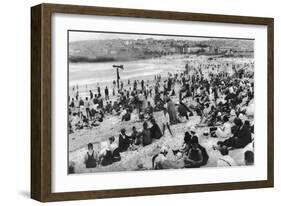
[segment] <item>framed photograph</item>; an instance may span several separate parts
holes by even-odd
[[[274,22],[273,18],[235,16],[176,12],[96,7],[67,5],[43,4],[31,7],[31,197],[42,202],[54,201],[164,194],[243,189],[273,187],[274,179],[274,146],[273,142],[274,126],[273,50]]]

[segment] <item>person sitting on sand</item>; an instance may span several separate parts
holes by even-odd
[[[132,128],[132,132],[130,136],[130,140],[131,139],[133,144],[136,145],[140,145],[141,143],[141,133],[137,131],[136,127],[134,125]]]
[[[149,100],[147,103],[147,107],[145,109],[145,117],[146,115],[148,120],[152,118],[153,118],[153,108]]]
[[[152,168],[157,170],[162,169],[177,169],[184,168],[184,163],[182,158],[177,158],[177,160],[171,159],[169,159],[167,155],[168,153],[168,148],[167,146],[163,146],[162,148],[161,146],[160,152],[152,157]]]
[[[120,133],[119,136],[119,142],[118,147],[120,152],[124,152],[125,151],[129,148],[130,144],[130,140],[128,136],[127,137],[125,128],[122,128]]]
[[[201,116],[200,123],[198,124],[203,124],[203,125],[207,123],[209,117],[210,111],[211,113],[211,108],[209,104],[210,103],[205,103],[207,104],[203,105],[202,109],[203,107],[203,110]]]
[[[191,147],[187,153],[187,154],[184,159],[186,169],[187,168],[197,168],[206,165],[209,159],[209,156],[206,150],[203,146],[199,144],[197,136],[193,136],[191,140]]]
[[[180,150],[183,154],[186,154],[188,152],[192,145],[192,141],[191,137],[192,137],[190,133],[187,131],[186,130],[184,137],[184,142]]]
[[[219,149],[221,155],[218,159],[217,162],[217,166],[220,167],[228,167],[235,166],[237,165],[234,159],[230,156],[229,155],[229,150],[225,146],[221,148],[220,147],[220,151]]]
[[[231,137],[222,142],[223,141],[220,141],[216,144],[220,147],[226,146],[234,149],[243,148],[252,141],[251,136],[251,129],[249,121],[246,120],[244,124],[242,122],[239,118],[237,118],[233,121],[235,122],[235,127],[232,127],[232,133],[235,134]]]
[[[101,142],[101,149],[99,153],[99,161],[100,165],[105,166],[112,164],[112,154],[110,148],[109,149],[108,144],[105,140],[104,142]]]
[[[178,114],[179,118],[181,121],[181,122],[185,121],[182,119],[185,118],[185,120],[189,120],[189,118],[188,114],[191,113],[192,113],[190,109],[182,102],[180,100],[177,110],[178,110]]]
[[[85,127],[89,127],[89,119],[84,115],[82,115],[82,125],[81,129],[83,129]]]
[[[250,166],[248,165],[253,165],[254,163],[254,153],[252,151],[248,150],[244,153],[244,159],[245,165]]]
[[[223,122],[224,122],[222,126],[217,127],[216,133],[215,131],[217,137],[220,138],[228,138],[232,135],[231,131],[231,127],[232,125],[229,121],[228,117],[225,115],[223,118]]]
[[[73,113],[72,118],[70,121],[72,122],[70,122],[72,126],[75,130],[80,129],[81,125],[81,121],[78,115],[76,114],[78,113]]]
[[[123,109],[123,111],[121,113],[121,121],[129,121],[131,118],[131,114],[128,109]]]
[[[84,161],[86,168],[95,168],[97,166],[98,158],[97,154],[93,149],[93,145],[94,144],[90,143],[88,145],[88,150],[84,158]]]
[[[166,161],[167,160],[168,148],[164,146],[160,149],[160,153],[156,155],[153,156],[152,161],[152,168],[156,170],[163,169],[164,169],[163,165],[164,161]]]
[[[115,137],[113,136],[112,135],[109,139],[109,149],[111,150],[112,158],[112,162],[116,162],[121,160],[121,157],[118,146],[115,142]]]
[[[173,154],[176,156],[182,156],[188,154],[188,152],[192,145],[192,141],[191,137],[192,137],[190,133],[187,131],[185,132],[184,141],[180,149],[174,150],[173,149]]]
[[[151,132],[149,128],[148,129],[148,125],[147,122],[145,122],[143,123],[142,138],[142,145],[145,146],[151,144],[152,142]]]
[[[162,137],[162,133],[158,125],[155,120],[156,119],[151,119],[152,127],[150,129],[151,133],[151,137],[155,139],[160,139]]]
[[[71,161],[70,162],[68,168],[68,174],[75,174],[75,162]]]
[[[203,156],[201,151],[198,147],[198,140],[197,136],[193,136],[192,141],[192,143],[191,147],[188,152],[184,159],[185,164],[185,168],[196,168],[201,166],[199,166],[203,161]]]

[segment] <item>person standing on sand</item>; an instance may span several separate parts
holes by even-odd
[[[172,132],[170,128],[170,118],[168,112],[167,114],[167,109],[165,108],[164,107],[162,119],[163,127],[163,136],[165,133],[165,128],[167,127],[171,135],[172,136],[173,136]]]
[[[109,100],[109,91],[107,85],[105,88],[105,100]]]
[[[101,91],[99,83],[97,85],[97,90],[98,94],[101,94]]]
[[[92,100],[93,98],[93,93],[90,89],[89,91],[90,95],[90,99]]]
[[[85,101],[85,105],[86,115],[88,119],[91,119],[90,108],[90,100],[89,102],[88,97],[86,97]]]
[[[173,102],[170,98],[168,98],[167,103],[167,109],[169,116],[171,124],[176,124],[177,122],[177,117],[176,108]]]

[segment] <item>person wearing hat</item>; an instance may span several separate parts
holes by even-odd
[[[190,127],[190,132],[192,136],[196,135],[196,129],[194,125]]]
[[[109,148],[111,152],[112,156],[112,162],[116,162],[121,160],[121,156],[120,154],[118,145],[115,142],[115,137],[113,136],[112,135],[109,139]]]
[[[101,148],[99,154],[99,161],[100,165],[105,166],[110,165],[108,164],[112,164],[112,154],[107,142],[105,141],[103,142],[101,142],[100,145]]]

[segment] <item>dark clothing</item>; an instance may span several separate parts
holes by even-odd
[[[84,106],[84,101],[82,100],[79,101],[79,106]]]
[[[106,166],[112,164],[112,155],[111,151],[107,150],[109,151],[106,151],[106,153],[104,157],[102,157],[100,165],[101,164],[102,166]]]
[[[107,150],[105,155],[106,156],[102,157],[100,165],[101,164],[102,166],[106,166],[112,164],[112,156],[111,151]]]
[[[133,131],[133,132],[130,137],[132,142],[136,145],[140,145],[141,143],[141,134],[138,132],[137,131]]]
[[[201,151],[203,159],[202,164],[201,162],[200,166],[206,165],[209,159],[209,156],[205,148],[199,144],[198,143],[198,147]]]
[[[151,134],[150,129],[143,129],[142,134],[142,142],[143,146],[145,146],[151,144],[152,142]]]
[[[251,131],[249,127],[245,125],[238,131],[237,137],[238,137],[236,144],[236,147],[239,148],[243,148],[252,141],[251,138]]]
[[[119,145],[118,145],[120,153],[121,152],[123,152],[127,150],[130,144],[130,140],[128,136],[126,135],[121,135],[120,133],[119,138]]]
[[[151,138],[158,139],[162,137],[162,133],[157,123],[154,123],[156,124],[152,124],[154,125],[150,128]]]
[[[122,116],[122,121],[129,121],[131,117],[131,115],[128,111],[126,114]]]
[[[181,103],[180,103],[178,107],[179,116],[186,117],[187,121],[189,119],[188,116],[188,112],[191,112],[187,106],[185,104]]]
[[[116,162],[121,160],[120,151],[119,153],[119,148],[116,148],[112,153],[112,162]]]
[[[91,154],[91,155],[87,152],[88,157],[86,161],[86,168],[95,168],[97,166],[97,162],[95,158],[94,157],[94,153]]]
[[[233,137],[231,137],[222,142],[218,142],[218,143],[220,146],[224,146],[236,148],[243,148],[252,141],[251,138],[251,131],[249,127],[245,125],[243,125],[243,126],[239,128],[237,127],[232,130],[235,132]]]
[[[200,161],[201,159],[200,155],[199,154],[200,149],[198,148],[195,149],[191,148],[189,152],[189,159],[190,159],[194,161]]]
[[[74,102],[73,100],[70,104],[70,107],[74,108],[75,107]]]
[[[108,96],[109,94],[108,88],[106,86],[105,91],[105,95]]]
[[[197,149],[190,148],[189,155],[188,155],[191,160],[192,160],[197,162],[191,162],[193,163],[188,162],[185,167],[188,168],[198,168],[202,166],[206,165],[209,159],[209,155],[207,153],[206,149],[204,147],[199,144],[198,145]],[[201,151],[202,156],[199,155],[199,151]]]

